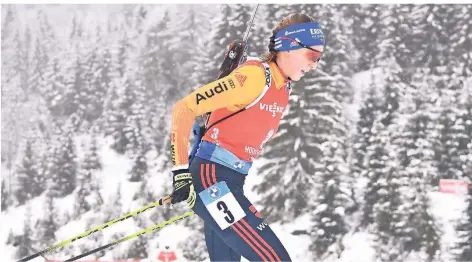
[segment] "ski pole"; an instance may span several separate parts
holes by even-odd
[[[105,249],[110,248],[123,242],[153,231],[162,228],[167,225],[172,224],[187,217],[194,215],[194,212],[188,212],[180,216],[171,219],[143,230],[136,233],[120,239],[116,241],[92,250],[77,256],[66,260],[63,262],[67,262],[74,261],[87,256]]]
[[[84,233],[61,242],[47,248],[41,251],[19,260],[16,262],[25,262],[50,252],[56,249],[61,248],[79,239],[86,237],[102,230],[108,227],[125,220],[131,217],[133,217],[155,207],[170,203],[171,199],[170,196],[166,196],[153,203],[152,203],[137,210],[124,215],[121,217],[108,222],[88,231]]]

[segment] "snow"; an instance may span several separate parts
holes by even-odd
[[[369,87],[373,81],[380,86],[385,76],[384,75],[381,68],[377,68],[375,69],[354,74],[351,80],[353,88],[355,89],[354,99],[352,103],[344,108],[344,113],[348,119],[358,120],[359,104],[365,99],[365,95]]]
[[[349,234],[343,239],[343,243],[346,249],[343,252],[340,259],[341,262],[370,261],[374,261],[375,257],[375,250],[371,247],[374,243],[373,236],[370,234],[362,232],[358,232],[353,234]]]
[[[432,203],[432,212],[435,217],[437,222],[439,223],[443,233],[441,239],[441,250],[443,254],[442,260],[449,261],[454,260],[451,256],[450,251],[455,243],[457,236],[454,229],[457,225],[462,214],[466,207],[466,199],[464,195],[449,194],[445,193],[436,192],[432,192],[430,195],[430,199]]]

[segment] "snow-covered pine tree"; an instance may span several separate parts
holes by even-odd
[[[30,89],[30,75],[31,71],[30,69],[31,63],[30,63],[32,40],[31,31],[28,25],[27,25],[24,31],[24,35],[23,40],[21,43],[21,50],[20,55],[18,59],[21,59],[20,66],[21,64],[20,73],[20,86],[23,91],[24,95],[24,101],[28,101],[30,96],[29,97]]]
[[[91,205],[88,203],[87,198],[90,194],[90,186],[89,184],[91,180],[91,173],[87,172],[82,175],[78,182],[78,186],[75,191],[74,200],[73,218],[77,219],[82,215],[87,212],[91,209]]]
[[[457,261],[468,261],[472,259],[472,190],[469,186],[468,194],[466,200],[466,208],[463,214],[460,219],[459,223],[456,229],[458,237],[455,249],[455,253]],[[472,167],[470,170],[472,171]]]
[[[128,78],[123,78],[124,81],[120,83],[122,86],[122,90],[120,93],[119,97],[114,103],[113,109],[108,116],[107,121],[107,128],[106,132],[113,137],[113,143],[111,146],[111,148],[120,154],[125,154],[130,147],[138,146],[137,141],[134,136],[135,134],[134,130],[131,128],[129,119],[132,117],[132,106],[136,98],[136,94],[133,90],[134,86]]]
[[[379,179],[384,179],[388,168],[384,167],[377,167],[378,163],[384,163],[384,160],[374,155],[367,149],[376,140],[382,139],[384,143],[389,144],[397,136],[396,129],[398,115],[398,111],[400,104],[400,98],[399,94],[402,83],[397,81],[398,77],[397,72],[388,66],[396,65],[394,61],[393,64],[385,64],[386,68],[382,71],[387,75],[385,82],[376,84],[370,88],[379,88],[380,99],[377,98],[375,113],[375,121],[382,121],[377,124],[379,128],[381,124],[386,130],[380,128],[383,138],[375,138],[379,135],[367,130],[368,127],[364,130],[368,132],[366,144],[369,146],[366,148],[366,154],[370,154],[369,159],[364,158],[365,169],[361,172],[368,180],[364,197],[363,216],[361,224],[367,226],[373,223],[375,219],[373,208],[380,196],[380,191],[382,188],[379,184]],[[359,121],[364,121],[361,114]],[[394,57],[389,60],[395,61]],[[371,163],[372,160],[377,163]],[[358,153],[354,152],[354,156]],[[395,175],[397,171],[393,171]]]
[[[61,131],[59,127],[53,121],[53,127],[50,128],[55,130],[53,134],[52,134],[44,154],[41,158],[41,174],[44,178],[46,185],[45,189],[49,192],[47,193],[52,195],[57,196],[61,195],[60,186],[61,188],[59,172],[60,168],[59,163],[60,154],[60,150],[61,144],[63,140]]]
[[[107,40],[102,48],[99,48],[99,54],[101,58],[99,61],[100,74],[96,75],[94,81],[94,85],[99,85],[101,86],[96,88],[106,91],[103,96],[102,115],[100,121],[97,121],[96,123],[101,131],[105,130],[103,126],[104,122],[103,120],[107,118],[108,111],[112,109],[112,103],[117,97],[115,81],[115,77],[117,73],[114,69],[112,63],[113,57],[111,52],[111,48],[109,42],[112,42],[109,40]],[[106,38],[105,36],[102,38]]]
[[[437,121],[438,139],[434,148],[435,152],[435,161],[436,159],[439,174],[439,178],[446,179],[460,179],[464,177],[462,164],[459,151],[459,145],[463,138],[467,136],[464,132],[465,128],[464,124],[459,116],[457,99],[451,91],[443,93],[448,94],[439,99],[441,100],[440,107],[440,114]]]
[[[430,88],[434,88],[440,98],[444,96],[443,91],[450,90],[457,90],[460,86],[462,78],[459,72],[465,64],[470,62],[464,62],[468,58],[457,58],[463,55],[457,56],[457,50],[458,46],[465,47],[460,45],[465,42],[461,41],[454,43],[451,42],[452,33],[468,27],[463,22],[466,17],[461,17],[459,10],[462,6],[446,5],[414,5],[410,14],[411,28],[405,38],[408,49],[412,50],[407,60],[410,66],[418,68],[425,68],[430,76],[429,84]],[[467,36],[459,36],[455,33],[454,38],[460,38],[467,39]],[[452,45],[447,47],[443,44],[450,41]],[[405,78],[406,82],[411,79]]]
[[[31,68],[31,73],[29,81],[30,81],[31,88],[31,92],[34,93],[39,93],[39,83],[42,81],[44,73],[47,63],[47,56],[45,53],[44,49],[41,44],[40,39],[36,38],[34,46],[34,50],[32,54],[31,63],[30,70]]]
[[[31,210],[31,206],[27,204],[23,224],[23,230],[22,234],[18,240],[16,244],[18,244],[15,256],[18,259],[24,258],[32,253],[31,246],[32,248],[34,241],[35,243],[34,238],[32,238],[34,232],[33,231],[31,227],[31,219],[32,215]]]
[[[426,261],[436,261],[440,258],[441,254],[441,237],[442,233],[436,220],[432,213],[431,209],[432,203],[429,197],[428,192],[430,191],[426,189],[431,187],[428,185],[424,185],[424,191],[420,198],[420,204],[416,220],[410,221],[414,224],[418,224],[417,228],[420,235],[421,250],[423,254],[422,258]]]
[[[8,168],[11,168],[17,156],[19,145],[22,139],[20,135],[30,126],[27,122],[28,116],[24,106],[24,102],[25,98],[23,90],[21,89],[22,81],[21,73],[25,65],[23,65],[24,60],[21,59],[23,51],[22,48],[22,41],[20,34],[18,15],[15,7],[8,7],[6,20],[2,22],[7,26],[1,30],[7,35],[6,39],[2,34],[2,41],[1,46],[2,52],[1,71],[1,79],[2,93],[1,97],[2,109],[2,122],[3,126],[8,127],[1,130],[2,142],[2,160],[6,163]]]
[[[90,136],[90,140],[88,144],[87,145],[87,150],[83,161],[82,166],[85,170],[92,171],[100,171],[102,168],[102,161],[101,157],[99,153],[99,148],[98,139],[100,134],[99,133],[99,129],[97,125],[92,128],[92,132]]]
[[[162,102],[165,101],[162,96],[163,91],[162,88],[162,84],[160,80],[161,66],[164,62],[164,59],[160,59],[162,44],[160,43],[161,37],[161,30],[164,30],[165,28],[163,23],[167,23],[169,21],[162,20],[161,22],[151,26],[147,29],[143,46],[140,48],[139,65],[140,70],[137,73],[141,83],[145,88],[147,97],[152,100],[155,107],[151,107],[148,109],[152,112],[161,106]]]
[[[440,234],[435,220],[431,213],[429,194],[433,189],[432,184],[437,185],[437,168],[434,162],[434,154],[432,141],[432,137],[434,116],[431,115],[432,109],[428,94],[428,90],[424,76],[419,69],[414,76],[412,95],[413,107],[404,113],[407,121],[404,131],[402,144],[406,153],[406,157],[402,162],[407,164],[404,167],[405,177],[408,178],[408,185],[405,186],[402,193],[405,199],[399,209],[405,210],[405,215],[403,219],[405,223],[403,242],[405,252],[416,251],[421,251],[426,256],[425,259],[430,260],[437,259],[440,251],[440,247],[439,238]]]
[[[51,116],[56,117],[61,115],[61,104],[62,96],[64,92],[66,81],[62,71],[62,61],[57,57],[52,57],[43,69],[42,78],[40,78],[38,88],[41,95],[45,102],[45,105],[48,109]]]
[[[126,249],[121,246],[110,250],[109,249],[107,253],[111,253],[111,256],[113,260],[123,260],[127,259]],[[123,232],[117,232],[113,234],[112,235],[109,239],[109,241],[110,243],[118,240],[123,238],[127,236],[128,235]],[[109,256],[109,254],[106,254],[106,256]]]
[[[128,65],[129,65],[131,58],[129,46],[131,45],[131,40],[128,35],[125,29],[123,24],[120,24],[121,35],[115,44],[115,48],[112,50],[114,55],[112,58],[112,66],[115,72],[113,72],[117,79],[120,79],[129,75],[130,70]]]
[[[19,242],[18,237],[13,234],[13,230],[10,227],[8,234],[6,242],[7,245],[12,245]]]
[[[101,211],[102,217],[101,222],[105,223],[112,220],[122,216],[124,214],[122,211],[122,204],[121,198],[122,200],[121,187],[121,182],[118,182],[115,193],[111,195],[109,199],[102,207],[102,213]]]
[[[382,95],[381,114],[379,118],[382,122],[390,131],[394,131],[397,123],[402,95],[404,94],[407,87],[402,79],[405,74],[402,69],[399,65],[396,57],[389,55],[385,55],[384,57],[380,56],[381,62],[379,64],[382,68],[382,72],[385,77],[384,81],[382,85]],[[385,45],[387,46],[385,52],[389,53],[389,45]]]
[[[461,119],[457,121],[457,124],[461,126],[457,129],[461,130],[459,138],[458,153],[463,165],[465,165],[464,169],[472,167],[472,80],[469,86],[465,85],[462,90],[457,94],[460,95],[458,103],[458,118]],[[471,173],[465,172],[463,174],[469,174]],[[467,176],[472,179],[471,175]]]
[[[328,19],[320,19],[320,26],[326,32],[326,43],[323,56],[315,72],[317,77],[304,82],[310,85],[317,81],[320,86],[330,93],[333,98],[340,103],[352,101],[353,95],[353,89],[350,83],[350,79],[353,74],[354,61],[355,61],[354,53],[342,51],[345,50],[354,50],[355,48],[348,36],[353,34],[351,25],[353,21],[344,18],[348,8],[335,5],[323,5],[317,10],[312,10],[320,15]],[[329,37],[335,35],[337,37]]]
[[[4,16],[2,20],[1,36],[2,44],[3,44],[6,39],[10,36],[11,36],[11,32],[9,29],[13,26],[14,26],[15,21],[18,16],[17,12],[18,12],[15,5],[9,4],[11,5],[5,5],[4,9]]]
[[[365,93],[365,97],[361,101],[358,113],[358,119],[356,125],[356,131],[353,138],[352,159],[351,168],[352,166],[352,175],[357,177],[365,173],[366,167],[365,159],[367,152],[367,148],[370,146],[372,134],[372,128],[375,121],[380,113],[380,99],[377,93],[378,86],[375,84],[373,75],[372,74],[370,85]]]
[[[368,148],[368,167],[367,171],[372,179],[368,183],[367,188],[375,188],[367,191],[372,194],[366,194],[366,200],[363,218],[370,232],[374,233],[376,237],[375,247],[379,260],[384,261],[394,261],[403,258],[401,241],[403,218],[402,210],[398,208],[402,203],[401,189],[407,182],[402,176],[403,174],[397,167],[394,151],[391,144],[389,132],[386,126],[378,119],[373,126],[373,134],[371,138],[371,144]]]
[[[372,64],[376,67],[380,67],[382,74],[385,78],[383,82],[383,110],[381,118],[382,123],[391,130],[391,126],[394,122],[394,119],[398,117],[398,112],[400,105],[400,100],[406,89],[405,81],[407,81],[406,74],[407,70],[403,68],[407,66],[409,55],[413,52],[405,43],[408,39],[401,37],[410,33],[410,21],[408,16],[411,11],[411,5],[392,5],[384,7],[376,7],[383,10],[378,15],[379,28],[383,28],[378,32],[377,45],[378,52],[373,56]]]
[[[59,55],[62,50],[62,45],[58,45],[58,38],[53,28],[53,24],[49,20],[48,13],[43,9],[38,9],[36,14],[36,18],[39,28],[39,33],[38,37],[42,42],[46,52],[48,54],[51,56],[55,55]]]
[[[441,75],[440,71],[442,71],[444,66],[448,66],[450,52],[450,48],[446,48],[442,43],[450,42],[450,38],[448,34],[444,34],[444,30],[450,28],[451,19],[454,15],[454,5],[413,5],[409,17],[412,28],[408,35],[407,41],[408,49],[417,51],[410,54],[410,60],[413,66],[429,68],[432,75]],[[440,86],[435,87],[440,88]]]
[[[472,99],[472,85],[464,85],[464,87],[456,93],[457,109],[457,118],[454,127],[454,131],[455,129],[457,134],[456,139],[458,140],[457,153],[457,157],[454,162],[458,171],[459,179],[463,179],[470,182],[472,181],[472,150],[472,101],[469,99]]]
[[[163,101],[168,101],[172,105],[176,101],[191,92],[193,88],[197,85],[198,77],[191,77],[196,74],[203,73],[195,71],[202,53],[195,51],[209,48],[209,45],[204,45],[202,40],[209,36],[206,34],[212,25],[208,24],[209,15],[209,11],[202,7],[191,5],[184,5],[181,10],[187,12],[187,16],[174,16],[167,28],[170,32],[170,37],[167,37],[170,44],[161,43],[163,49],[169,46],[170,52],[166,53],[170,56],[171,60],[167,60],[163,65],[164,69],[163,73],[165,78],[173,78],[169,85],[170,90],[166,91],[171,99]],[[192,27],[192,31],[187,29]]]
[[[317,259],[329,257],[330,256],[339,257],[343,250],[342,240],[344,235],[349,231],[349,226],[345,217],[345,211],[350,201],[343,179],[347,174],[344,146],[341,144],[345,142],[343,138],[337,138],[333,137],[332,140],[328,141],[323,144],[323,150],[324,154],[322,159],[323,167],[315,179],[318,181],[317,185],[319,185],[318,192],[313,205],[315,209],[312,213],[311,221],[313,225],[311,229],[312,242],[309,248],[314,254]]]
[[[390,170],[389,164],[390,164],[392,160],[388,151],[389,135],[382,123],[374,122],[377,125],[371,129],[372,134],[369,140],[370,145],[366,148],[366,152],[365,162],[366,164],[364,172],[368,182],[366,186],[366,191],[364,195],[364,199],[363,214],[361,224],[366,227],[372,224],[376,221],[376,215],[374,212],[374,206],[379,205],[381,206],[388,200],[386,194],[389,190],[388,179],[387,175]]]
[[[92,208],[96,211],[100,208],[104,201],[99,190],[102,188],[99,177],[97,177],[97,171],[101,170],[102,164],[98,150],[97,135],[98,130],[96,126],[91,129],[93,130],[86,148],[84,158],[81,162],[78,172],[77,181],[78,187],[75,192],[76,202],[77,208],[74,208],[74,212],[73,216],[77,217],[88,211]]]
[[[465,176],[463,179],[469,183],[469,189],[468,194],[466,197],[466,207],[456,228],[458,238],[455,249],[455,253],[457,261],[465,261],[472,260],[472,188],[470,185],[472,182],[472,92],[471,87],[464,86],[462,92],[462,97],[459,101],[459,117],[464,127],[464,132],[468,136],[459,140],[459,152],[463,165],[462,164]]]
[[[135,59],[132,48],[135,44],[125,29],[123,29],[114,49],[109,51],[114,54],[110,62],[110,70],[109,75],[111,76],[113,84],[109,87],[105,101],[106,107],[106,111],[104,115],[105,121],[105,135],[112,137],[114,142],[110,147],[120,154],[130,153],[131,154],[136,154],[135,149],[137,149],[142,138],[142,130],[145,126],[143,124],[144,102],[147,98],[144,92],[145,86],[142,85],[140,77],[134,72],[139,70],[133,66],[135,62],[140,60]],[[121,27],[125,28],[122,23]]]
[[[462,83],[468,80],[464,78],[470,77],[471,73],[471,61],[472,55],[468,52],[463,52],[463,50],[469,50],[472,46],[472,41],[469,36],[472,34],[472,26],[470,22],[472,18],[472,5],[468,4],[469,5],[456,5],[448,6],[453,8],[454,12],[449,13],[449,21],[447,29],[450,33],[449,38],[451,43],[450,50],[450,55],[449,59],[456,60],[460,63],[456,64],[460,69],[458,75],[461,79]]]
[[[144,93],[142,89],[143,87],[138,84],[135,91],[137,99],[133,104],[131,109],[132,115],[128,117],[128,130],[130,130],[130,134],[128,134],[130,141],[127,146],[126,152],[130,158],[135,158],[139,155],[145,156],[148,151],[151,147],[149,143],[151,140],[152,133],[152,129],[147,126],[146,115],[144,109]]]
[[[15,196],[17,201],[19,205],[22,205],[28,200],[39,195],[36,189],[42,186],[36,184],[38,175],[36,157],[31,147],[31,141],[27,138],[26,142],[24,154],[21,164],[17,169],[15,177],[19,186],[15,190]]]
[[[127,253],[127,258],[130,259],[143,259],[148,258],[149,246],[150,235],[148,234],[144,234],[132,240],[130,241],[132,241],[129,246]],[[145,222],[146,218],[142,216],[140,216],[133,218],[136,223],[137,227],[141,230],[150,226],[152,226]]]
[[[102,246],[106,244],[104,240],[104,235],[102,231],[95,233],[88,239],[87,243],[89,243],[89,250],[95,249],[97,247]],[[101,250],[101,251],[94,253],[93,257],[98,260],[100,258],[104,256],[106,251],[105,250]],[[87,228],[92,228],[92,226],[96,226],[89,222]]]
[[[44,210],[42,217],[37,220],[34,233],[34,238],[41,241],[34,242],[36,243],[32,247],[38,250],[42,250],[50,246],[55,242],[56,238],[55,233],[58,229],[57,216],[58,218],[58,210],[55,203],[54,195],[50,191],[46,191],[42,210]]]
[[[140,49],[140,53],[138,58],[140,70],[136,73],[139,81],[139,86],[141,89],[138,95],[138,99],[142,107],[138,109],[142,112],[133,125],[141,128],[140,132],[143,139],[145,149],[150,150],[154,148],[160,153],[166,141],[167,126],[169,111],[172,105],[168,98],[168,89],[180,89],[181,87],[169,85],[168,80],[164,75],[164,64],[170,62],[164,57],[170,55],[165,53],[165,47],[171,42],[180,42],[174,41],[171,34],[172,30],[168,28],[170,23],[168,11],[165,11],[163,17],[155,24],[146,29],[144,43]],[[180,50],[174,51],[179,52]]]
[[[220,5],[218,10],[209,23],[212,25],[209,34],[209,39],[204,50],[202,50],[201,59],[194,71],[199,72],[197,84],[200,85],[207,84],[217,79],[218,71],[224,58],[224,56],[228,49],[228,45],[233,41],[241,37],[241,35],[238,35],[233,28],[229,19],[232,15],[233,11],[231,5]]]
[[[145,176],[148,171],[148,167],[147,160],[145,152],[143,148],[141,148],[135,158],[133,166],[128,175],[128,181],[133,182],[138,182],[143,181],[143,180]]]
[[[379,53],[381,47],[380,42],[380,33],[385,30],[384,26],[381,22],[381,15],[384,13],[387,6],[375,4],[366,4],[362,5],[351,5],[347,7],[345,18],[349,18],[353,20],[352,28],[353,30],[352,41],[355,48],[357,64],[355,64],[354,71],[357,72],[366,71],[374,68],[375,64],[373,63],[375,55]]]
[[[63,117],[67,118],[75,114],[79,116],[79,121],[83,114],[82,110],[86,108],[86,104],[85,97],[87,87],[86,84],[84,63],[83,59],[78,52],[80,52],[75,50],[68,53],[69,59],[65,61],[63,59],[62,62],[64,67],[68,69],[64,71],[65,77],[65,85],[63,90],[62,97],[58,105],[58,112],[54,115],[57,117]]]
[[[57,177],[57,183],[55,183],[53,188],[49,188],[60,193],[55,197],[61,197],[66,196],[74,191],[76,187],[77,171],[77,161],[75,145],[73,131],[68,131],[63,133],[61,139],[59,147],[56,150],[56,158],[57,158],[55,174],[52,175]]]
[[[91,186],[91,194],[93,197],[92,206],[95,208],[100,208],[100,207],[104,202],[101,192],[102,186],[103,186],[101,177],[97,174],[97,171],[102,169],[102,164],[100,159],[96,159],[97,161],[93,167],[93,171],[90,184]],[[99,145],[97,140],[99,135],[94,132],[92,135],[91,146],[90,148],[91,152],[97,151],[97,158],[99,155]],[[99,131],[98,128],[93,130]],[[91,154],[92,157],[95,154]]]
[[[84,71],[85,89],[82,95],[82,104],[79,111],[82,121],[85,121],[86,126],[88,127],[103,115],[104,107],[104,102],[109,86],[107,62],[103,60],[108,58],[102,56],[100,47],[95,44],[100,40],[91,40],[90,46],[91,50],[86,55],[83,63]],[[102,72],[103,69],[106,72]]]
[[[9,193],[6,189],[5,184],[5,179],[2,179],[1,182],[1,205],[0,209],[2,212],[7,210],[8,206]]]
[[[93,56],[86,60],[86,70],[87,68],[86,80],[88,83],[87,97],[86,101],[88,102],[85,112],[84,117],[88,125],[89,126],[97,120],[101,119],[104,114],[106,106],[106,99],[113,83],[111,83],[110,67],[111,55],[108,47],[104,47],[98,46],[92,51]]]
[[[96,248],[104,245],[109,243],[105,243],[103,239],[103,231],[99,231],[87,237],[87,241],[80,242],[79,241],[75,247],[65,251],[61,249],[61,253],[69,253],[66,257],[68,258],[83,253],[90,251]],[[106,254],[106,250],[107,249],[96,252],[89,257],[92,257],[98,261]],[[88,222],[87,223],[87,229],[94,227],[96,227],[96,224]],[[70,246],[65,246],[68,247]]]

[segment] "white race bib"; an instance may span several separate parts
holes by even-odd
[[[229,189],[225,181],[222,181],[214,185],[199,193],[200,196],[204,204],[209,212],[220,227],[223,230],[227,228],[246,216],[244,211]]]

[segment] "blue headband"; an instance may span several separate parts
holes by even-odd
[[[298,41],[302,43],[307,46],[321,45],[325,45],[324,35],[322,31],[318,22],[306,22],[308,23],[297,24],[287,27],[283,29],[276,33],[275,38],[275,44],[274,49],[278,51],[285,51],[298,49],[304,47],[296,43]]]

